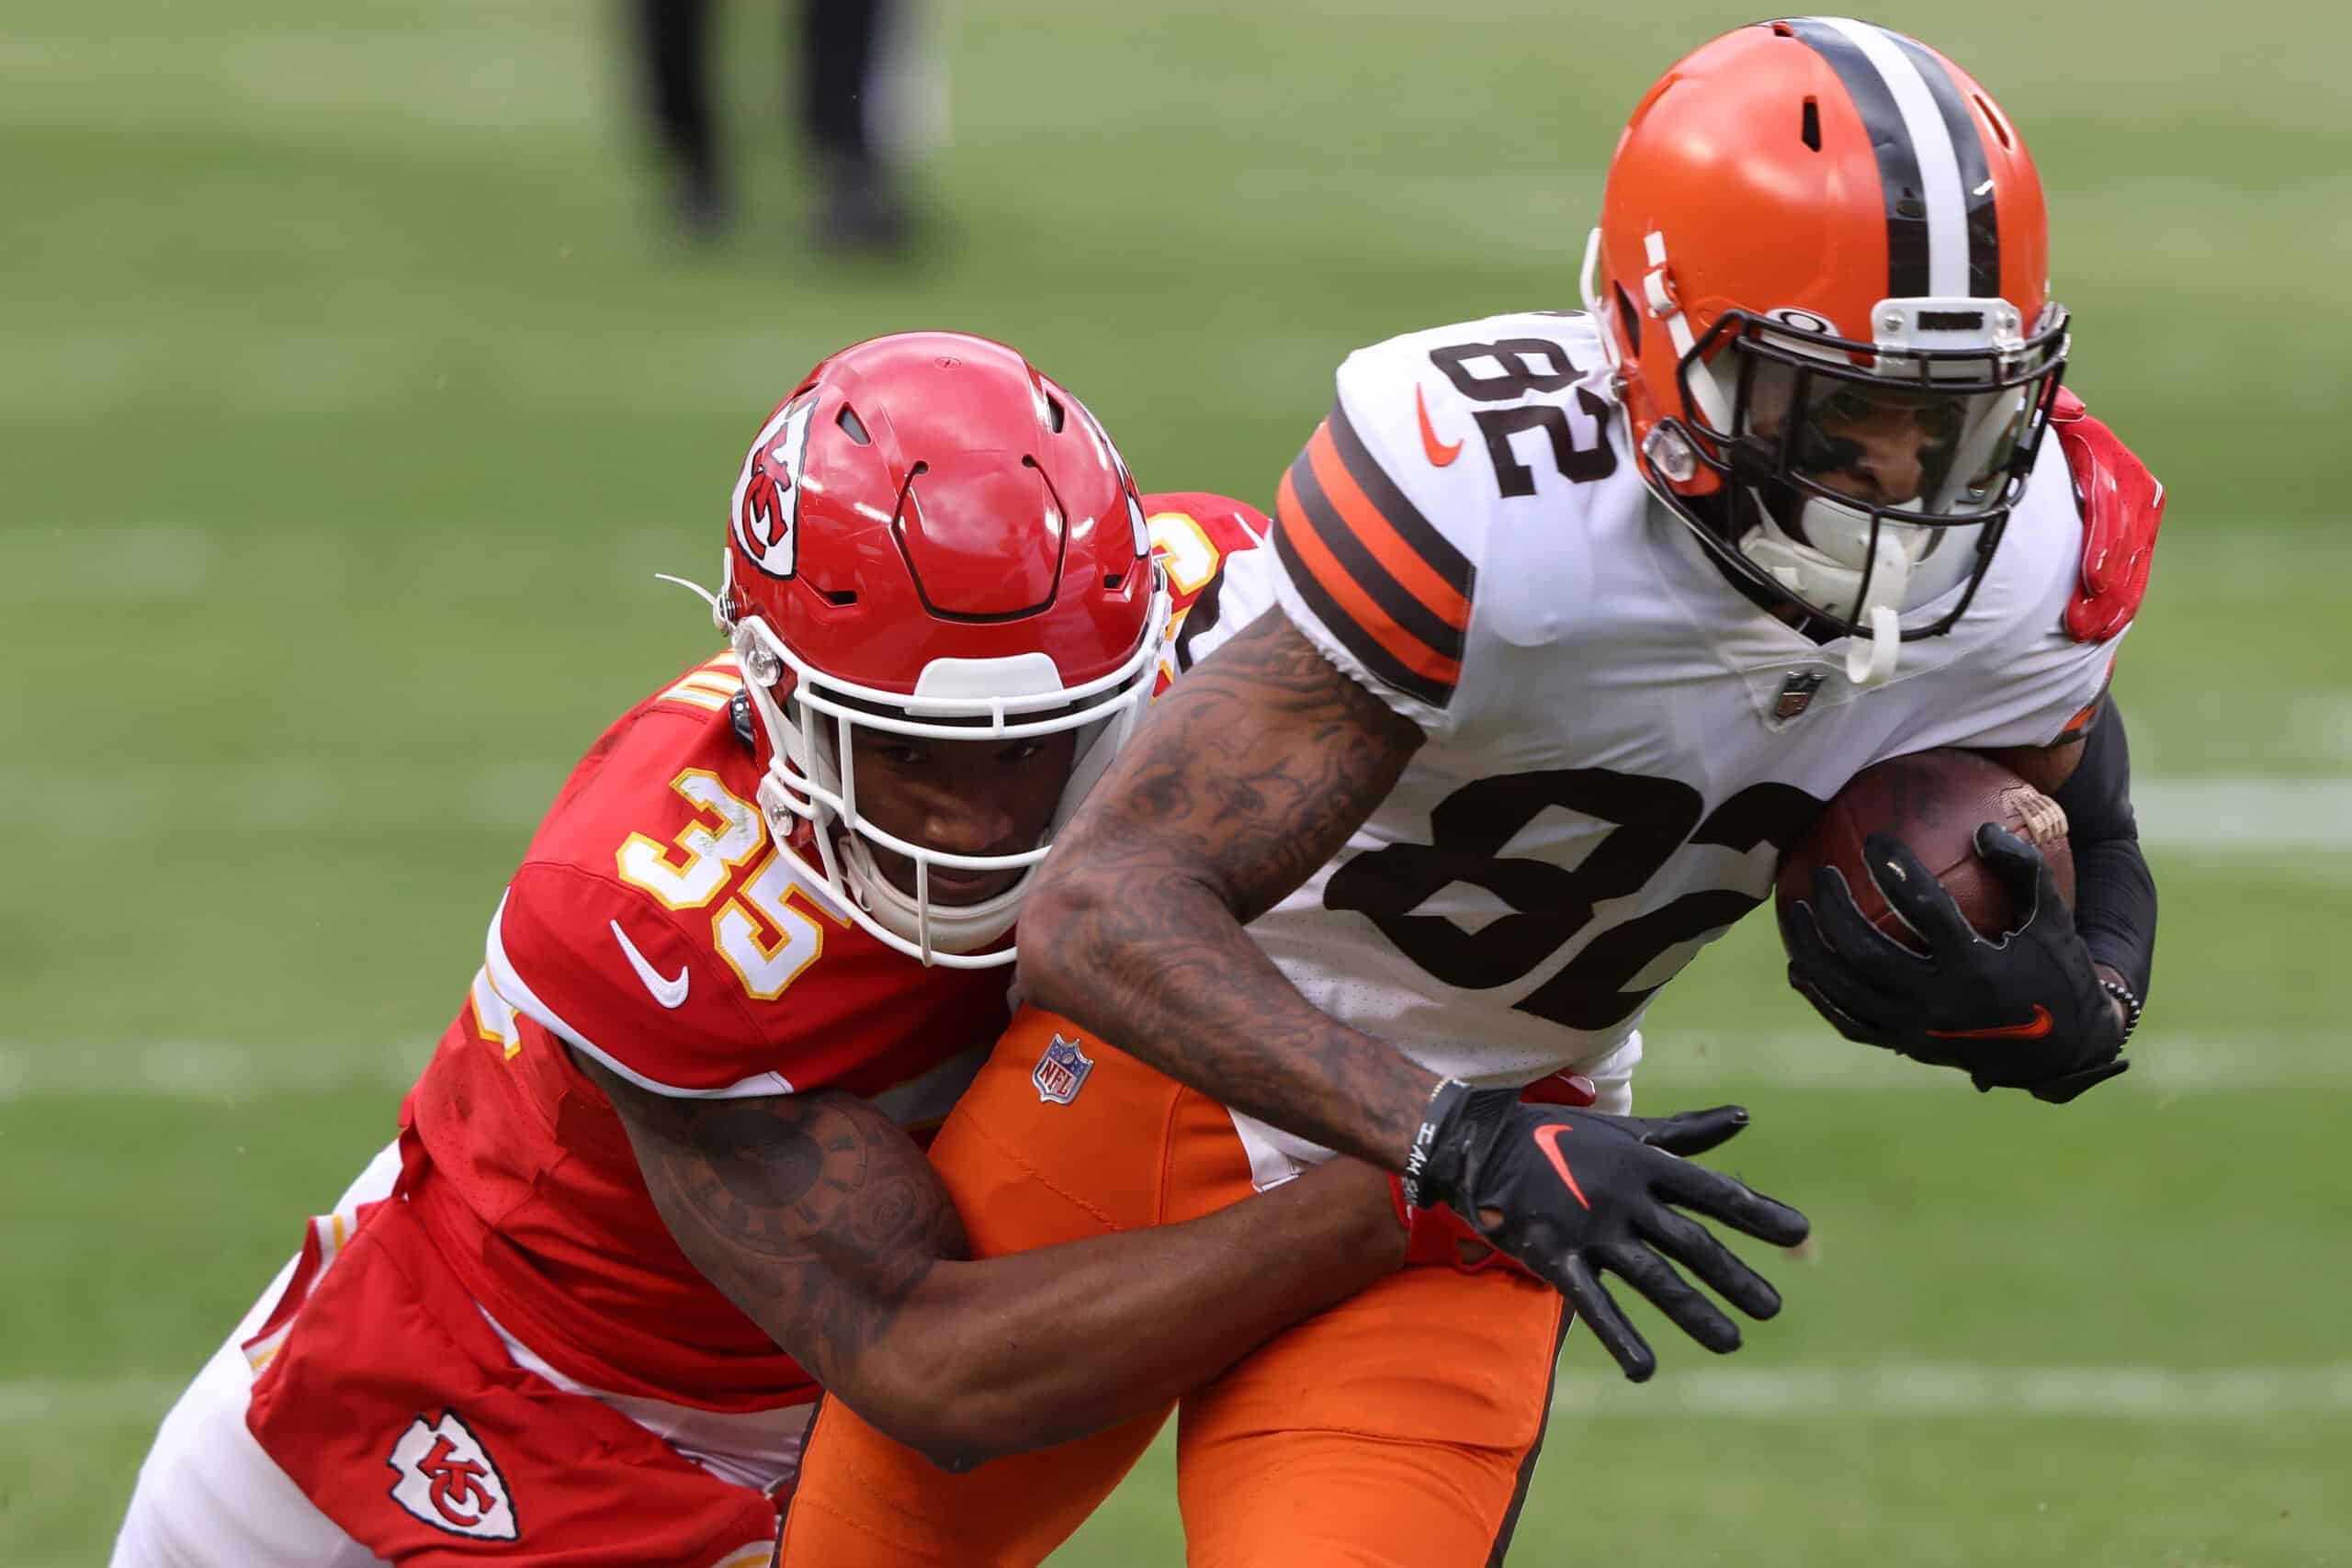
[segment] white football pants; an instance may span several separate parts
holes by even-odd
[[[308,1500],[246,1429],[245,1416],[254,1376],[241,1346],[259,1329],[288,1282],[297,1260],[290,1258],[164,1419],[141,1472],[111,1559],[113,1568],[385,1568],[380,1560],[353,1540]],[[401,1172],[399,1151],[395,1144],[382,1150],[338,1200],[334,1212],[348,1216],[360,1205],[389,1196]]]
[[[244,1423],[254,1376],[242,1346],[259,1330],[288,1284],[298,1259],[289,1260],[164,1419],[141,1474],[112,1557],[112,1568],[387,1568],[311,1503],[254,1438]],[[567,1377],[491,1321],[516,1365],[567,1391],[600,1399],[719,1478],[760,1490],[771,1490],[796,1475],[813,1404],[736,1413],[716,1412],[592,1389]],[[338,1200],[334,1211],[350,1222],[357,1207],[390,1196],[401,1171],[397,1142],[382,1150]]]

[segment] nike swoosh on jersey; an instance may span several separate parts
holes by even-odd
[[[1430,420],[1421,386],[1416,384],[1416,406],[1419,433],[1425,455],[1432,466],[1442,468],[1451,465],[1459,456],[1463,444],[1460,439],[1448,444],[1440,441]]]
[[[687,998],[691,977],[690,967],[683,965],[674,978],[664,979],[635,946],[616,919],[608,922],[615,937],[632,968],[657,1002],[664,1008],[673,1010],[681,1006]]]
[[[1573,1129],[1570,1123],[1547,1123],[1535,1129],[1532,1135],[1536,1143],[1543,1150],[1559,1177],[1579,1203],[1589,1211],[1591,1207],[1558,1147],[1559,1135]]]
[[[2004,1038],[2038,1039],[2047,1036],[2054,1026],[2052,1015],[2045,1007],[2036,1004],[2031,1020],[2022,1023],[1963,1031],[1945,1031],[1930,1030],[1927,1032],[1931,1037],[1948,1039],[1986,1039]]]

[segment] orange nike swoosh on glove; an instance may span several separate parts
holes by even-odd
[[[1557,1147],[1559,1135],[1573,1129],[1568,1123],[1547,1123],[1535,1129],[1532,1135],[1535,1141],[1544,1151],[1557,1174],[1580,1204],[1589,1211],[1591,1206],[1577,1181],[1566,1159]]]
[[[1459,455],[1463,443],[1458,440],[1449,444],[1441,442],[1431,425],[1421,388],[1416,384],[1416,407],[1420,436],[1426,457],[1432,466],[1441,468],[1451,465]]]
[[[2048,1035],[2052,1028],[2052,1017],[2045,1007],[2035,1005],[2033,1018],[2025,1023],[1965,1031],[1950,1032],[1930,1030],[1927,1032],[1931,1037],[1950,1039],[1995,1038],[2038,1039]]]

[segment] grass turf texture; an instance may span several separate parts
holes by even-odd
[[[458,1004],[498,890],[554,781],[609,716],[710,643],[696,606],[649,573],[707,570],[739,445],[793,375],[839,343],[906,325],[958,325],[1011,338],[1091,400],[1149,486],[1225,488],[1260,500],[1327,402],[1330,366],[1359,342],[1496,309],[1565,305],[1615,127],[1657,69],[1744,10],[1685,3],[1570,16],[1539,4],[967,7],[954,34],[953,138],[927,170],[937,251],[907,267],[821,265],[800,242],[772,75],[774,17],[738,6],[728,70],[748,214],[724,250],[687,255],[654,224],[608,15],[510,0],[175,7],[34,0],[0,39],[0,143],[12,220],[0,270],[0,1032],[17,1060],[86,1065],[175,1038],[285,1046],[286,1086],[182,1098],[0,1086],[0,1217],[11,1251],[0,1338],[0,1557],[26,1565],[102,1556],[155,1413],[390,1126],[396,1091],[342,1079],[336,1043],[428,1042]],[[1759,927],[1712,952],[1659,1005],[1648,1105],[1740,1095],[1758,1117],[1732,1164],[1816,1214],[1815,1258],[1778,1269],[1791,1305],[1730,1367],[1847,1371],[1905,1364],[2290,1370],[2339,1366],[2348,1199],[2332,1144],[2348,1104],[2326,965],[2352,929],[2346,857],[2273,849],[2247,863],[2157,847],[2166,933],[2150,1046],[2200,1038],[2173,1077],[2056,1111],[1856,1062],[1854,1085],[1811,1088],[1741,1065],[1742,1035],[1807,1028]],[[2155,595],[2120,677],[2145,773],[2326,777],[2352,757],[2352,646],[2339,610],[2352,561],[2331,496],[2352,315],[2328,265],[2352,241],[2352,112],[2330,73],[2346,24],[2278,3],[2234,7],[2233,37],[2298,40],[2255,57],[2214,49],[2205,9],[2156,3],[2120,16],[2007,4],[1879,11],[1970,65],[2030,137],[2052,198],[2055,291],[2078,311],[2076,388],[2150,457],[2175,494]],[[1514,1554],[1522,1562],[2286,1564],[2340,1557],[2352,1517],[2318,1456],[2352,1450],[2347,1413],[1711,1416],[1611,1402],[1557,1420]],[[1057,1562],[1174,1562],[1180,1550],[1163,1450]],[[2251,1038],[2287,1070],[2240,1087],[2226,1043]],[[1661,1333],[1661,1391],[1713,1369]],[[1580,1341],[1565,1370],[1606,1372]]]

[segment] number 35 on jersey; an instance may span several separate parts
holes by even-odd
[[[732,970],[750,998],[775,1000],[821,954],[827,925],[844,930],[849,921],[822,908],[799,877],[794,858],[769,841],[755,805],[732,792],[713,772],[689,767],[673,779],[669,787],[696,810],[698,818],[664,843],[633,831],[615,852],[619,879],[646,892],[670,911],[683,913],[717,906],[709,917],[713,948]],[[758,863],[747,875],[740,874],[757,856]]]

